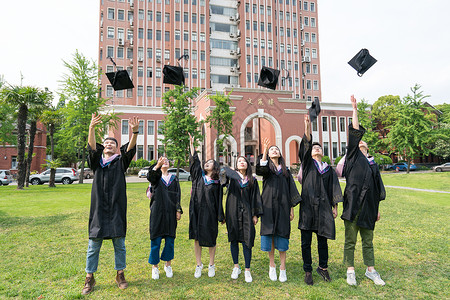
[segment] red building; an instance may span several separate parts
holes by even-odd
[[[45,164],[46,154],[46,141],[47,135],[45,126],[38,121],[36,134],[34,142],[34,149],[33,151],[34,155],[31,166],[30,171],[36,171],[40,172],[43,170],[42,165]],[[9,170],[13,173],[17,173],[17,168],[18,164],[17,159],[17,145],[5,145],[7,146],[0,145],[0,169],[4,169]],[[27,123],[27,135],[29,131],[29,126]],[[27,137],[27,147],[29,143],[29,136]],[[28,146],[25,150],[28,151]]]
[[[235,137],[244,137],[244,143],[237,141],[238,152],[258,153],[259,149],[254,140],[245,140],[251,129],[265,134],[266,123],[274,126],[271,135],[278,143],[282,143],[282,149],[295,149],[291,142],[299,143],[299,133],[283,120],[289,116],[288,120],[303,119],[302,115],[306,109],[306,103],[321,97],[317,1],[302,1],[290,0],[280,1],[156,0],[146,1],[130,0],[100,1],[99,61],[103,72],[115,71],[114,65],[108,57],[113,58],[119,69],[128,70],[136,88],[123,91],[114,91],[105,75],[101,77],[102,96],[109,98],[107,110],[113,109],[117,113],[121,113],[121,123],[118,130],[110,133],[123,143],[129,140],[128,119],[135,114],[142,120],[138,137],[136,158],[154,159],[164,151],[159,141],[158,129],[164,117],[161,107],[161,95],[172,86],[163,84],[162,68],[168,64],[173,65],[180,64],[184,69],[186,87],[199,87],[202,93],[200,99],[209,93],[234,88],[233,99],[236,103],[236,117],[249,118],[247,124],[235,129]],[[259,73],[262,65],[281,70],[277,91],[273,93],[257,86]],[[238,105],[250,99],[258,100],[257,94],[264,95],[263,101],[273,100],[273,104],[267,104],[262,108],[258,104]],[[340,143],[330,139],[335,136],[330,132],[328,141],[331,153],[335,142],[339,153]],[[257,108],[265,110],[263,117],[256,118]],[[251,114],[245,114],[250,108],[254,109]],[[286,115],[280,114],[286,110]]]

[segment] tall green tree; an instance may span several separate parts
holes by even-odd
[[[442,112],[442,115],[439,116],[439,121],[445,123],[450,124],[450,104],[444,103],[442,104],[435,105],[435,109],[436,108]]]
[[[98,68],[95,62],[88,59],[82,54],[76,51],[72,58],[72,61],[63,61],[64,65],[67,71],[63,76],[61,83],[61,93],[65,101],[65,105],[62,111],[64,115],[64,121],[58,134],[60,144],[59,146],[65,149],[70,149],[81,156],[81,168],[83,173],[87,154],[86,149],[90,120],[93,113],[99,113],[101,108],[105,105],[106,99],[99,97],[99,87],[98,83],[99,73]],[[113,114],[107,114],[102,118],[103,122],[103,130],[107,125],[116,126],[117,116]],[[83,183],[83,177],[80,177],[80,183]]]
[[[54,138],[55,130],[61,123],[61,111],[51,106],[47,110],[43,111],[40,119],[43,124],[47,127],[50,143],[50,150],[51,160],[48,161],[51,171],[50,176],[49,187],[55,187],[55,179],[56,169],[61,163],[61,161],[55,158],[54,144]]]
[[[218,92],[214,95],[209,95],[210,99],[214,101],[215,105],[211,112],[207,117],[205,121],[210,127],[215,129],[217,133],[216,146],[216,155],[215,160],[218,161],[219,155],[223,153],[224,149],[224,145],[223,144],[227,137],[232,135],[233,124],[232,121],[234,114],[230,109],[230,107],[233,103],[230,97],[230,93],[226,95],[222,93]]]
[[[400,96],[386,95],[378,98],[375,102],[372,107],[372,117],[374,120],[374,124],[376,127],[376,131],[383,137],[380,141],[380,147],[387,149],[388,145],[386,142],[386,138],[390,127],[394,124],[397,119],[396,109],[401,101]]]
[[[200,137],[199,124],[194,116],[192,103],[197,96],[198,88],[193,88],[185,92],[183,86],[175,86],[175,88],[168,91],[163,94],[163,99],[162,110],[166,113],[164,124],[161,129],[164,138],[161,140],[165,147],[165,151],[170,159],[174,161],[177,168],[177,177],[178,175],[180,166],[186,164],[188,158],[189,148],[189,133],[198,140]]]
[[[437,131],[432,127],[436,125],[436,119],[434,114],[430,112],[429,107],[424,104],[424,99],[430,96],[422,94],[420,85],[417,84],[411,88],[412,95],[409,94],[403,98],[401,102],[396,108],[397,120],[390,128],[388,135],[388,141],[392,150],[404,157],[408,164],[407,173],[409,173],[411,161],[416,157],[420,155],[428,155],[431,151],[431,147],[437,136]]]
[[[0,107],[0,143],[4,146],[7,144],[13,145],[15,143],[17,138],[14,133],[15,125],[16,113],[16,109],[15,105],[10,104],[5,101],[2,101]],[[3,76],[0,76],[0,91],[5,83]]]
[[[44,110],[48,108],[51,104],[52,97],[52,93],[46,89],[38,92],[36,101],[30,105],[29,110],[29,122],[30,126],[29,133],[29,138],[28,151],[26,159],[27,166],[26,171],[25,183],[27,188],[29,185],[29,179],[34,149],[34,142],[36,134],[37,128],[37,123],[41,116]]]
[[[0,92],[0,105],[6,103],[16,108],[18,112],[17,115],[17,143],[18,155],[17,153],[18,168],[17,189],[23,189],[26,175],[26,163],[25,159],[26,139],[26,124],[28,117],[28,113],[29,107],[40,101],[39,97],[41,90],[35,87],[27,86],[16,86],[4,84]]]
[[[365,128],[366,132],[364,135],[364,140],[368,145],[372,152],[378,152],[382,150],[380,147],[380,141],[378,137],[378,133],[374,130],[376,126],[374,119],[372,115],[372,108],[370,104],[364,99],[357,103],[358,115],[359,124]]]

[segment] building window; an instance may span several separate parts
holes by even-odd
[[[205,42],[206,40],[206,36],[204,32],[203,32],[201,33],[200,34],[200,42]]]
[[[128,135],[129,133],[129,129],[128,120],[122,120],[122,135]]]
[[[317,49],[311,49],[311,57],[313,58],[317,58]]]
[[[192,36],[190,37],[192,37],[192,41],[195,42],[197,41],[197,32],[192,32]]]
[[[308,17],[304,17],[304,24],[305,26],[309,26],[309,18]]]
[[[119,9],[118,11],[118,15],[117,19],[120,21],[124,21],[125,19],[125,14],[124,10]]]
[[[338,156],[338,149],[337,142],[332,142],[332,151],[333,159],[337,158]]]
[[[181,38],[181,34],[180,30],[175,30],[175,40],[180,40]]]
[[[193,13],[191,19],[192,19],[192,23],[195,24],[197,23],[197,14],[195,13]]]
[[[342,156],[345,155],[346,151],[346,142],[341,142],[341,151],[340,155]]]
[[[254,38],[253,40],[253,44],[254,48],[258,48],[258,42],[257,38]]]
[[[162,19],[161,12],[156,12],[156,20],[157,22],[161,22],[161,17]]]
[[[170,41],[170,31],[165,31],[165,36],[164,40],[166,41]]]
[[[156,78],[161,78],[161,68],[159,67],[156,68],[156,73],[155,74]]]
[[[310,5],[310,10],[311,12],[315,12],[315,3],[311,2]]]
[[[133,96],[133,91],[130,87],[130,89],[127,89],[127,98],[132,98]]]
[[[250,47],[251,43],[250,37],[249,39],[247,36],[246,41],[246,47]]]
[[[184,15],[184,19],[183,19],[185,23],[188,23],[189,21],[189,16],[188,12],[184,12],[183,17]]]
[[[252,11],[255,15],[257,12],[257,5],[255,4],[253,4],[253,9]]]
[[[336,132],[337,130],[337,121],[336,117],[331,117],[331,130],[332,132]]]
[[[327,117],[322,117],[322,131],[326,132],[327,130],[328,132],[328,121]]]
[[[318,82],[319,81],[315,80],[313,82],[313,90],[318,90],[319,89],[318,86]]]
[[[114,20],[114,15],[115,13],[114,8],[108,8],[108,19],[110,20]]]
[[[124,56],[124,48],[122,47],[118,47],[117,50],[117,58],[122,58],[123,60]]]
[[[251,81],[251,73],[249,72],[247,72],[247,82],[250,83]]]
[[[340,132],[345,132],[346,130],[345,117],[341,117],[339,118],[340,126]]]
[[[138,66],[138,77],[143,77],[143,72],[144,74],[143,70],[143,67],[142,66]]]
[[[153,57],[152,53],[152,51],[153,53],[152,48],[147,48],[147,58],[152,58]]]
[[[317,126],[317,119],[315,119],[312,123],[311,121],[312,127],[312,131],[318,131]]]
[[[138,12],[138,16],[139,20],[144,20],[145,16],[144,11],[143,9],[139,9]]]
[[[107,97],[113,97],[114,93],[113,88],[111,85],[107,85],[106,94]]]
[[[258,63],[258,57],[256,54],[254,57],[254,65],[256,65],[257,67]]]
[[[137,150],[136,155],[137,153],[137,159],[143,159],[143,145],[137,145]]]
[[[312,69],[313,74],[318,74],[318,65],[314,65],[313,64]]]
[[[148,161],[150,161],[154,160],[154,146],[152,145],[148,145],[147,158]]]
[[[139,28],[138,31],[138,37],[139,39],[143,39],[144,37],[144,29],[143,28]]]
[[[200,79],[203,80],[206,78],[206,72],[203,68],[200,72]]]
[[[152,86],[147,86],[147,96],[148,98],[152,98]]]
[[[329,156],[329,144],[328,142],[324,142],[323,145],[323,153],[325,156]]]
[[[148,40],[152,40],[153,34],[153,30],[152,29],[148,29],[147,32],[147,38]]]
[[[143,86],[138,86],[137,92],[137,96],[139,97],[143,97],[144,95],[144,91]]]
[[[149,10],[147,12],[147,20],[149,21],[153,21],[153,11]]]
[[[175,14],[175,21],[178,22],[180,21],[181,17],[180,11],[176,11]]]
[[[309,2],[305,1],[303,3],[303,10],[308,11],[308,3]]]
[[[201,51],[200,55],[200,59],[201,61],[205,61],[206,59],[206,55],[205,51]]]
[[[314,18],[312,18],[310,19],[311,23],[311,27],[316,27],[316,19]]]
[[[170,13],[165,13],[165,23],[170,23]]]
[[[250,55],[246,55],[246,64],[249,65],[250,65],[251,61],[251,56]]]
[[[157,122],[157,127],[158,125],[157,132],[160,135],[164,134],[163,133],[163,129],[164,121],[160,121],[162,120],[158,121]]]
[[[159,98],[161,97],[161,87],[156,87],[156,91],[155,89],[156,93],[156,97]]]
[[[189,32],[188,31],[184,31],[183,35],[184,37],[184,41],[189,41]]]

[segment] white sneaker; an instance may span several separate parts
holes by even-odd
[[[368,269],[366,269],[365,276],[372,280],[373,280],[376,285],[384,286],[385,284],[385,283],[381,278],[379,274],[375,269],[371,272],[368,271]]]
[[[203,264],[199,266],[196,266],[194,276],[196,278],[200,278],[202,274],[201,273],[203,268]]]
[[[215,265],[209,265],[208,272],[208,276],[210,277],[214,277],[215,275]]]
[[[347,283],[350,285],[356,286],[357,284],[355,271],[354,270],[352,271],[347,271]]]
[[[152,267],[152,279],[157,280],[159,279],[159,269],[154,267]]]
[[[164,265],[164,270],[166,274],[166,277],[171,278],[173,277],[173,271],[171,267],[172,266],[168,266]]]
[[[234,267],[232,271],[231,278],[233,279],[237,279],[240,273],[241,273],[241,269],[238,267]]]
[[[277,277],[276,268],[274,267],[269,266],[269,278],[273,281],[277,281]]]
[[[245,277],[245,281],[249,283],[253,281],[252,280],[251,272],[246,270],[244,273]]]
[[[287,281],[286,270],[281,270],[280,268],[280,272],[279,281],[281,282],[285,282]]]

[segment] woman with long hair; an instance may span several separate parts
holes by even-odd
[[[243,244],[242,245],[245,263],[245,271],[244,273],[246,282],[252,282],[250,267],[255,236],[255,226],[258,222],[258,218],[262,213],[262,204],[257,179],[253,177],[251,165],[245,156],[240,156],[237,158],[235,170],[226,167],[224,168],[227,179],[227,191],[226,210],[225,212],[228,237],[232,257],[234,265],[231,276],[232,279],[237,279],[241,271],[239,264],[239,243]]]
[[[276,267],[274,259],[274,250],[277,249],[280,255],[280,272],[279,279],[281,283],[287,281],[286,268],[286,252],[289,248],[289,241],[291,228],[290,223],[294,218],[294,212],[293,207],[300,203],[301,199],[292,176],[289,170],[286,166],[280,150],[277,146],[270,146],[270,141],[266,138],[263,143],[263,153],[256,165],[256,174],[263,176],[263,187],[262,194],[263,214],[261,217],[261,250],[269,253],[269,258],[270,262],[269,269],[269,278],[273,281],[277,281],[277,276]]]
[[[215,277],[215,266],[214,262],[216,246],[216,241],[218,234],[218,222],[224,223],[224,216],[222,200],[223,198],[223,192],[222,187],[219,181],[219,174],[220,168],[218,163],[212,159],[207,160],[204,164],[202,169],[198,155],[194,147],[192,135],[190,138],[190,154],[189,159],[192,184],[191,196],[189,208],[189,239],[195,239],[195,254],[197,263],[194,275],[195,279],[201,277],[201,272],[203,268],[201,257],[202,247],[208,247],[210,256],[208,272],[209,277]]]

